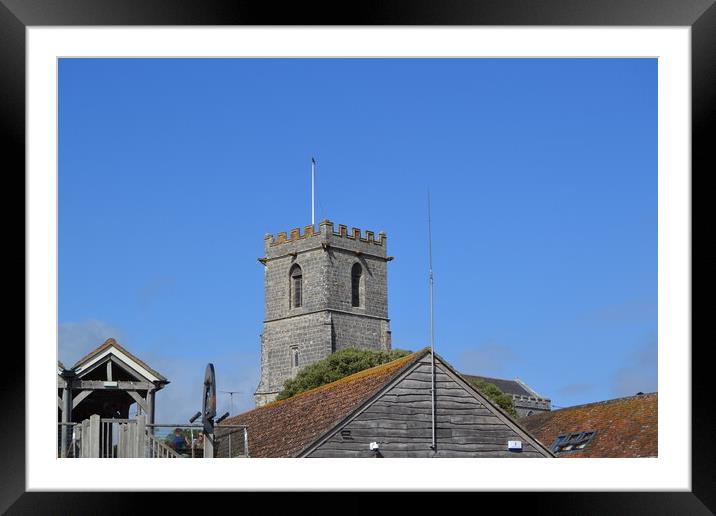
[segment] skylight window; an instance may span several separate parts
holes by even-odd
[[[589,431],[585,432],[581,432],[565,434],[560,435],[550,447],[551,450],[555,453],[573,452],[580,451],[586,448],[596,434],[596,431]]]

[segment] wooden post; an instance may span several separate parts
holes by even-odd
[[[120,458],[125,458],[126,434],[125,432],[126,428],[126,424],[119,424],[118,427],[118,434],[117,457]]]
[[[135,444],[137,436],[136,433],[137,427],[136,429],[136,424],[132,424],[131,422],[126,424],[128,428],[127,451],[127,457],[135,457],[136,450],[136,446]]]
[[[67,423],[71,421],[72,404],[71,399],[71,391],[68,384],[66,382],[62,395],[62,416],[61,421],[63,423]],[[61,437],[62,441],[61,448],[61,457],[63,458],[67,457],[67,447],[68,441],[67,437],[68,433],[69,425],[63,424],[61,429]]]
[[[89,426],[89,432],[90,436],[89,443],[89,447],[90,457],[100,457],[100,416],[96,414],[90,415]]]
[[[145,416],[141,415],[137,416],[136,431],[136,444],[135,457],[143,458],[145,457],[146,435],[146,420]]]
[[[153,425],[155,422],[155,389],[149,389],[146,396],[148,408],[148,419],[147,423]],[[153,435],[154,431],[154,426],[150,427],[150,431]]]

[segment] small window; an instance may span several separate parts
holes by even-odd
[[[299,265],[295,265],[291,268],[290,277],[290,304],[291,308],[297,308],[302,306],[302,271]]]
[[[351,273],[351,288],[352,307],[359,307],[362,305],[361,300],[361,294],[360,290],[361,284],[362,268],[359,263],[355,263],[352,268]]]
[[[580,432],[560,435],[550,447],[551,450],[555,453],[578,451],[585,449],[594,437],[596,433],[595,431],[588,431],[586,432]]]
[[[292,351],[292,363],[294,368],[297,368],[299,364],[299,355],[298,348],[293,348]]]

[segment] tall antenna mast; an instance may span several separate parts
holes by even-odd
[[[316,161],[314,157],[312,157],[311,160],[312,165],[311,170],[312,171],[311,176],[311,222],[313,226],[315,223],[315,173]]]
[[[435,412],[436,396],[435,365],[434,344],[435,344],[434,331],[433,289],[432,247],[431,224],[431,212],[430,193],[428,189],[428,229],[429,251],[429,300],[430,322],[431,356],[431,380],[432,384],[431,389],[432,428],[432,442],[431,449],[436,450],[436,416]]]

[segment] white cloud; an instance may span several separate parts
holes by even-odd
[[[59,358],[66,367],[70,367],[78,360],[111,337],[121,342],[123,334],[119,329],[99,320],[88,320],[83,322],[69,322],[61,323],[58,328]]]

